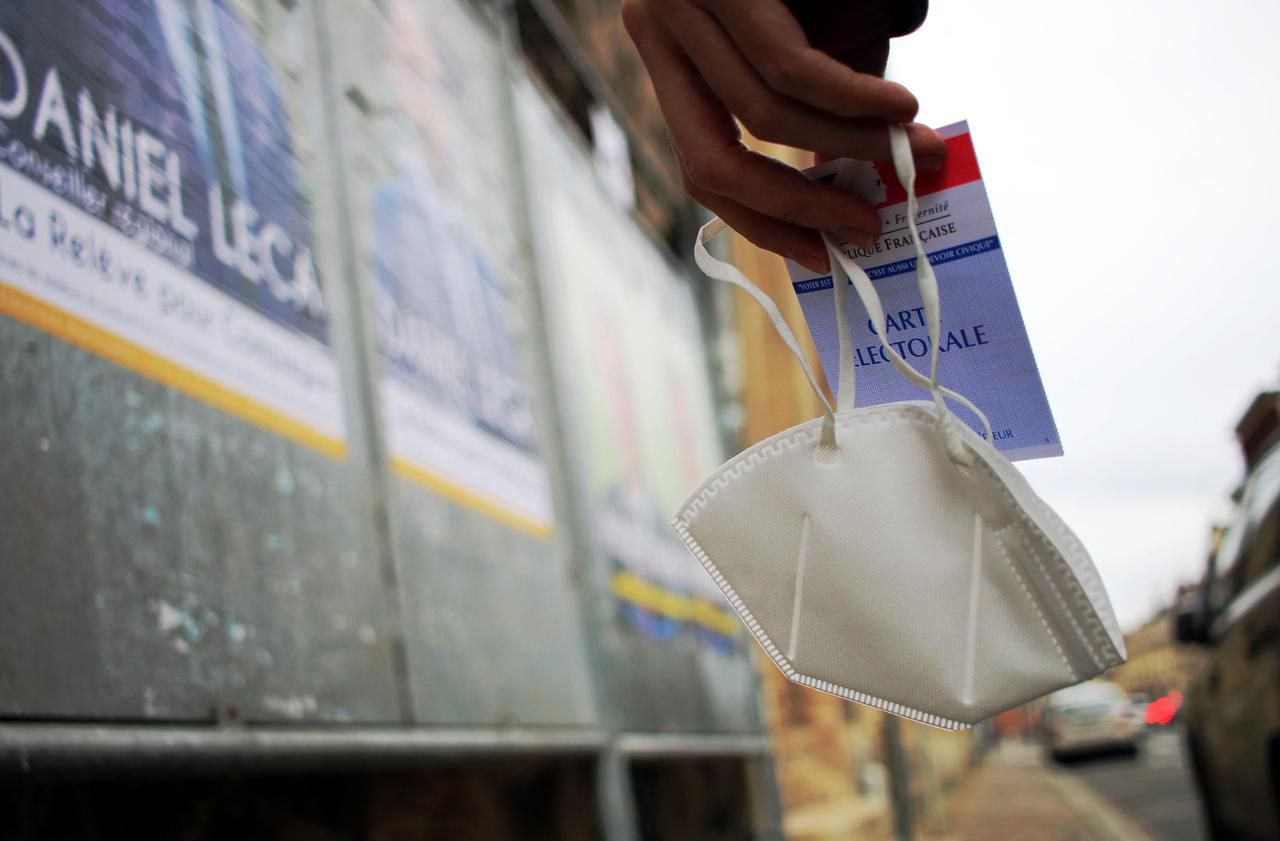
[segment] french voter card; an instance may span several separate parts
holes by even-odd
[[[939,382],[969,398],[988,415],[996,447],[1012,460],[1062,455],[1062,447],[1029,342],[984,187],[966,121],[939,129],[949,148],[943,169],[935,173],[920,173],[917,178],[919,237],[937,276],[941,299]],[[873,203],[881,215],[882,232],[870,250],[844,243],[844,248],[868,274],[878,290],[887,315],[887,340],[920,371],[928,372],[930,342],[915,278],[915,249],[907,221],[907,199],[890,163],[865,163],[849,188]],[[927,393],[905,380],[889,363],[858,296],[850,294],[847,313],[855,343],[856,405],[863,406],[905,400],[929,399]],[[789,272],[830,383],[838,383],[838,337],[831,275],[818,275],[788,260]],[[843,161],[834,161],[808,170],[810,177],[833,179]],[[980,421],[961,406],[954,409],[980,434],[984,434]]]

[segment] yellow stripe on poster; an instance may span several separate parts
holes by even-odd
[[[346,458],[346,442],[299,423],[268,407],[234,392],[227,388],[84,320],[0,282],[0,313],[105,359],[155,382],[162,384],[235,417],[334,459]]]
[[[548,540],[553,534],[552,526],[512,511],[453,483],[436,474],[423,469],[403,459],[393,457],[390,462],[393,471],[404,478],[429,489],[459,505],[479,512],[512,528],[542,540]]]
[[[708,601],[694,599],[694,622],[726,636],[734,636],[741,630],[742,625],[737,615]]]
[[[735,615],[705,600],[685,596],[643,579],[627,570],[615,574],[611,582],[611,589],[614,595],[651,612],[673,620],[683,622],[690,621],[726,636],[735,636],[741,626]]]

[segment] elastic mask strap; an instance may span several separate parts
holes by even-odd
[[[759,303],[771,320],[776,331],[788,348],[799,362],[811,387],[821,402],[824,418],[820,442],[821,446],[836,448],[833,408],[819,386],[816,378],[797,340],[772,299],[742,273],[736,266],[711,256],[704,244],[725,230],[726,225],[720,218],[714,218],[700,229],[695,245],[694,255],[696,264],[705,274],[714,279],[731,283],[745,290]]]
[[[925,311],[929,338],[931,343],[930,370],[929,380],[935,390],[938,382],[938,367],[940,348],[940,298],[935,274],[921,242],[917,225],[918,199],[915,189],[916,172],[908,138],[905,130],[901,125],[891,124],[889,130],[891,153],[897,175],[908,195],[908,224],[917,257],[917,285]]]
[[[897,371],[912,383],[930,392],[939,413],[938,417],[945,443],[953,461],[968,465],[972,459],[964,448],[954,425],[960,423],[954,416],[944,399],[952,399],[972,412],[980,419],[991,441],[991,425],[985,414],[963,395],[936,383],[910,365],[886,339],[887,325],[882,305],[875,287],[865,272],[855,263],[828,237],[824,235],[833,264],[839,264],[848,275],[879,335],[883,353]]]
[[[856,390],[856,367],[854,363],[852,333],[847,311],[849,278],[839,262],[831,260],[832,279],[839,343],[839,379],[837,393],[837,407],[840,412],[851,410],[855,407]]]
[[[856,400],[856,367],[854,359],[852,331],[848,315],[848,286],[851,281],[848,274],[836,259],[830,260],[835,305],[839,343],[839,375],[838,408],[841,412],[854,409]],[[858,171],[857,162],[848,162],[837,173],[832,185],[849,191]]]
[[[891,148],[897,174],[908,195],[908,223],[917,254],[917,282],[924,310],[931,347],[930,372],[927,377],[908,363],[888,341],[886,319],[877,290],[865,271],[848,256],[828,234],[822,234],[833,265],[833,284],[841,280],[835,270],[837,264],[852,282],[876,330],[884,353],[896,370],[911,382],[929,391],[939,411],[939,424],[949,453],[954,461],[967,464],[972,460],[963,446],[955,425],[959,423],[943,398],[954,400],[973,412],[981,421],[991,442],[992,434],[989,420],[974,404],[962,395],[938,384],[937,375],[940,335],[940,299],[936,278],[920,242],[915,218],[918,205],[915,189],[915,168],[905,130],[897,125],[889,125]],[[857,164],[848,164],[839,181],[846,181],[850,167]],[[842,340],[842,383],[846,349]],[[841,309],[841,323],[847,322]],[[841,295],[837,294],[838,309]]]
[[[855,370],[852,337],[847,316],[847,281],[853,285],[876,330],[885,356],[899,373],[914,384],[928,391],[937,407],[939,427],[949,455],[958,464],[972,464],[972,456],[961,440],[957,425],[961,423],[946,404],[946,398],[961,404],[981,420],[989,441],[994,442],[988,417],[964,396],[937,383],[940,346],[940,299],[936,277],[920,242],[916,219],[918,201],[915,192],[915,168],[906,132],[900,125],[889,125],[891,150],[896,172],[908,196],[908,223],[917,255],[917,282],[925,314],[931,349],[929,375],[922,374],[906,361],[888,341],[886,317],[877,290],[865,271],[827,234],[822,235],[830,256],[840,347],[839,411],[852,410],[855,400]],[[822,391],[796,339],[772,300],[736,267],[711,256],[704,245],[728,226],[716,217],[702,227],[695,243],[695,262],[707,276],[736,285],[748,292],[765,310],[779,336],[799,362],[810,385],[822,404],[824,416],[820,446],[836,448],[833,407]],[[840,174],[836,183],[847,184],[850,164]]]

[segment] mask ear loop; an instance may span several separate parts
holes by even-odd
[[[960,438],[956,425],[960,423],[944,400],[951,399],[965,407],[981,420],[989,441],[993,441],[992,428],[986,415],[964,396],[937,383],[940,346],[940,299],[936,278],[920,241],[916,220],[918,201],[915,192],[915,167],[905,130],[899,125],[889,124],[891,150],[897,174],[908,195],[908,223],[917,255],[917,283],[925,313],[931,348],[929,376],[922,375],[888,343],[886,319],[878,293],[867,274],[825,233],[823,239],[831,258],[833,288],[837,311],[842,316],[837,319],[840,344],[840,377],[838,403],[840,412],[852,409],[855,401],[855,367],[852,354],[852,338],[847,316],[847,282],[851,282],[876,328],[884,354],[899,373],[914,384],[929,391],[938,410],[939,429],[950,457],[957,464],[972,465],[973,457]],[[734,284],[748,292],[765,310],[778,334],[799,362],[812,389],[822,404],[824,417],[819,446],[838,450],[835,437],[833,408],[822,391],[795,337],[772,300],[735,266],[712,257],[704,245],[728,226],[716,217],[701,228],[695,244],[695,262],[708,277]],[[847,182],[849,172],[846,168],[838,180]]]
[[[919,239],[916,217],[918,204],[915,192],[915,167],[905,130],[900,126],[891,124],[889,128],[891,145],[895,168],[908,196],[908,223],[917,254],[917,282],[925,312],[931,347],[930,374],[926,377],[906,361],[888,341],[886,319],[878,293],[869,277],[837,244],[828,234],[822,234],[834,267],[838,264],[853,284],[876,329],[884,353],[896,370],[911,382],[929,391],[937,408],[940,431],[951,459],[958,464],[972,465],[972,456],[964,446],[954,424],[960,423],[944,400],[949,397],[974,413],[982,422],[989,442],[993,440],[990,422],[983,412],[964,396],[939,384],[937,378],[940,337],[940,299],[936,278]]]
[[[837,412],[844,412],[854,409],[856,396],[856,367],[854,363],[852,333],[848,313],[848,288],[851,281],[839,262],[833,259],[830,261],[839,345],[839,362],[837,396]],[[847,186],[837,177],[836,186]],[[852,171],[844,170],[842,175]]]
[[[837,450],[833,408],[819,386],[816,378],[795,337],[772,299],[742,273],[736,266],[711,256],[704,245],[728,226],[718,217],[703,225],[695,242],[694,254],[695,262],[706,275],[714,279],[734,284],[749,293],[766,312],[779,336],[799,362],[811,387],[820,400],[824,415],[819,446]]]

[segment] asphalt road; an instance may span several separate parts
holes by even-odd
[[[1163,728],[1149,734],[1145,748],[1137,759],[1105,756],[1078,759],[1062,767],[1132,819],[1158,841],[1209,841],[1203,829],[1199,800],[1194,788],[1189,767],[1182,750],[1181,733],[1171,728]]]

